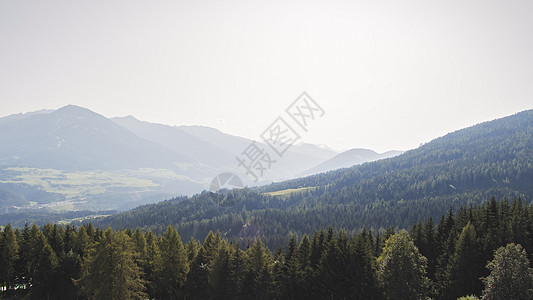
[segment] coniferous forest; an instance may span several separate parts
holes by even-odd
[[[0,1],[0,294],[0,300],[198,300],[359,300],[533,300],[533,54],[533,1],[495,1],[176,1],[162,0],[154,4],[147,1]]]
[[[292,233],[302,236],[330,226],[347,229],[352,234],[364,227],[371,228],[384,228],[391,227],[408,228],[419,219],[437,218],[451,206],[455,208],[465,205],[485,203],[493,197],[497,199],[510,198],[533,199],[533,109],[515,115],[477,125],[448,134],[396,157],[314,175],[257,187],[241,189],[234,192],[238,201],[229,206],[219,205],[214,200],[217,195],[208,191],[189,197],[177,197],[173,199],[139,207],[104,218],[94,220],[92,224],[105,228],[109,226],[113,228],[140,227],[143,231],[150,230],[157,234],[163,233],[168,225],[174,225],[186,241],[191,238],[202,239],[210,232],[218,229],[229,238],[239,237],[243,225],[251,223],[261,227],[263,242],[271,248],[281,243],[286,243],[288,234]]]
[[[251,235],[237,239],[226,239],[218,232],[210,232],[203,241],[196,240],[182,241],[176,229],[170,226],[160,235],[138,229],[108,230],[93,227],[91,223],[78,226],[51,224],[27,226],[21,229],[6,225],[2,231],[0,243],[0,267],[1,295],[6,298],[47,299],[427,299],[456,299],[464,296],[479,297],[485,299],[501,299],[504,295],[510,299],[530,299],[533,288],[531,266],[533,247],[533,207],[519,199],[511,201],[493,199],[480,206],[463,206],[455,211],[451,209],[438,220],[430,218],[416,222],[408,231],[395,229],[371,230],[363,229],[355,234],[331,227],[303,236],[289,235],[287,242],[270,249],[262,243],[260,236]]]

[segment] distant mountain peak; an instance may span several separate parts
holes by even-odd
[[[307,175],[321,173],[337,169],[351,167],[351,166],[386,158],[392,157],[403,153],[399,151],[388,151],[380,154],[370,149],[360,148],[354,148],[345,151],[326,161],[312,168],[301,173],[300,175]]]
[[[13,114],[3,117],[0,118],[0,122],[14,121],[19,120],[25,119],[35,115],[46,114],[48,114],[53,112],[56,110],[48,109],[43,109],[39,110],[30,112]]]
[[[64,106],[56,110],[55,112],[62,113],[85,113],[89,112],[95,114],[97,114],[96,113],[86,108],[79,106],[71,104]]]

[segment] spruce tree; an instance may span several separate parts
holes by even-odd
[[[482,275],[483,259],[480,254],[479,249],[479,244],[476,235],[475,227],[469,222],[463,229],[458,239],[453,256],[452,257],[448,266],[448,285],[445,292],[445,295],[454,299],[466,295],[475,294],[479,295],[482,287],[480,278]]]
[[[146,253],[144,263],[144,276],[148,282],[147,284],[146,291],[150,298],[154,298],[156,295],[154,287],[155,287],[155,279],[154,275],[156,264],[160,260],[160,255],[158,243],[158,239],[155,234],[151,231],[147,231],[145,234],[146,248]]]
[[[1,234],[0,239],[0,284],[8,290],[14,289],[15,277],[15,270],[16,264],[18,257],[18,251],[19,247],[17,243],[16,236],[10,224],[7,224]]]
[[[354,242],[354,246],[351,270],[352,274],[352,282],[353,290],[351,296],[354,299],[379,299],[379,289],[376,271],[375,260],[372,254],[372,246],[369,239],[363,234],[359,234]]]
[[[258,237],[247,251],[246,272],[244,280],[245,291],[245,297],[257,299],[270,299],[272,276],[272,260],[269,252]]]
[[[45,236],[41,232],[35,240],[35,254],[33,262],[32,285],[32,293],[33,295],[49,299],[51,294],[55,292],[58,286],[57,277],[57,270],[59,262],[55,252],[46,240]]]
[[[130,237],[122,231],[114,232],[109,227],[102,235],[101,239],[90,252],[83,264],[82,278],[77,282],[80,286],[82,293],[89,299],[143,299],[147,296],[144,292],[145,288],[145,283],[141,278],[142,271],[135,261],[138,254],[134,250],[134,244]]]
[[[180,237],[175,228],[169,225],[161,240],[160,247],[160,254],[156,263],[156,267],[154,272],[156,293],[157,296],[162,299],[183,299],[185,296],[185,284],[189,270],[189,264],[187,260],[187,254]]]

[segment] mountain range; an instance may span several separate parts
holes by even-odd
[[[368,162],[374,161],[387,158],[393,157],[399,155],[404,152],[392,150],[382,153],[381,154],[369,149],[355,148],[343,152],[324,162],[312,168],[300,173],[302,176],[315,174],[328,172],[329,171],[353,166]]]
[[[235,190],[230,194],[215,194],[206,192],[190,197],[176,198],[92,221],[99,226],[111,226],[115,228],[138,227],[160,232],[169,224],[176,226],[183,239],[203,237],[211,230],[220,230],[224,236],[238,238],[244,229],[252,226],[262,233],[264,242],[276,245],[291,232],[301,236],[329,226],[348,229],[400,227],[407,228],[419,220],[431,217],[436,221],[450,208],[485,203],[494,197],[499,200],[516,199],[529,203],[533,198],[533,109],[517,114],[456,131],[394,157],[310,176],[277,182],[258,187]],[[220,201],[231,197],[231,201]]]
[[[0,135],[2,139],[0,150],[0,213],[7,214],[33,211],[61,212],[83,210],[93,211],[108,210],[126,210],[142,204],[155,202],[180,195],[193,195],[209,188],[209,183],[219,174],[225,172],[244,174],[244,169],[239,167],[236,159],[250,144],[255,143],[264,149],[269,147],[264,143],[224,133],[216,129],[202,126],[172,126],[141,121],[132,116],[108,118],[83,107],[69,105],[56,110],[43,110],[22,114],[16,114],[0,118]],[[337,155],[338,151],[319,145],[300,143],[291,146],[282,159],[278,159],[258,183],[242,174],[243,183],[249,186],[294,178],[300,173],[314,168]],[[337,165],[344,167],[376,159],[374,155],[355,161],[347,160]]]

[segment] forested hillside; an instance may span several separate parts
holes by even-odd
[[[214,177],[223,172],[238,172],[242,170],[235,158],[255,141],[224,133],[214,128],[199,126],[172,126],[141,121],[131,116],[111,119],[85,108],[73,104],[54,110],[12,115],[0,118],[0,135],[2,142],[0,149],[0,222],[23,226],[25,222],[35,222],[43,224],[50,220],[69,221],[68,215],[74,211],[107,211],[102,215],[108,215],[117,211],[125,211],[143,204],[154,203],[180,195],[194,195],[206,188]],[[295,178],[295,174],[310,168],[334,156],[338,152],[320,145],[300,143],[294,145],[284,154],[284,158],[269,169],[268,176],[261,179],[265,183],[280,180]],[[260,184],[244,177],[243,182],[255,185]],[[261,142],[261,147],[269,147]]]
[[[355,234],[331,228],[315,232],[311,235],[291,235],[287,243],[273,251],[269,250],[252,229],[237,239],[225,239],[220,232],[209,232],[202,242],[196,239],[185,242],[171,225],[161,235],[129,229],[117,231],[94,228],[91,223],[78,228],[48,224],[39,229],[36,225],[19,230],[7,225],[0,236],[0,289],[2,296],[30,294],[30,299],[147,299],[219,299],[426,299],[456,299],[461,296],[471,295],[484,296],[488,299],[529,299],[533,285],[530,266],[533,251],[533,208],[519,200],[498,202],[493,199],[484,206],[461,206],[455,215],[451,210],[436,222],[431,218],[420,220],[412,226],[409,233],[392,229],[377,231],[363,229]],[[481,278],[488,278],[485,285]]]
[[[217,205],[213,199],[216,195],[207,192],[188,198],[180,198],[142,207],[94,222],[102,226],[110,225],[114,228],[139,227],[161,233],[169,223],[175,225],[184,239],[204,237],[211,230],[219,230],[227,237],[237,237],[246,225],[252,224],[260,229],[268,245],[274,245],[284,240],[288,233],[308,234],[329,226],[351,230],[365,227],[374,228],[396,227],[406,228],[421,217],[437,217],[449,208],[472,203],[478,204],[494,197],[530,201],[533,197],[533,109],[507,117],[454,132],[393,158],[288,181],[273,184],[256,189],[237,190],[237,203],[231,207]]]

